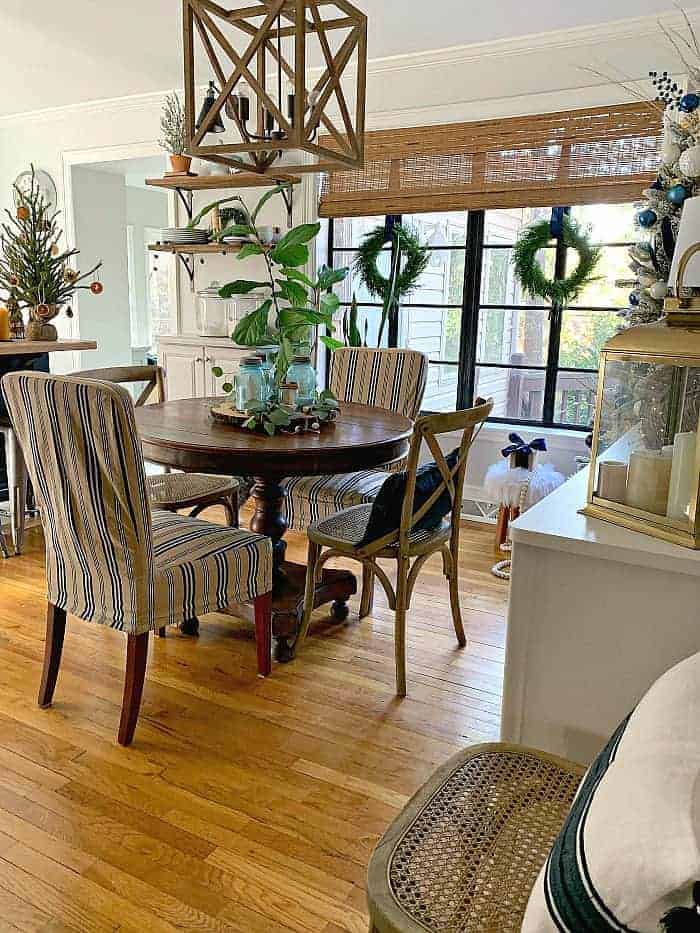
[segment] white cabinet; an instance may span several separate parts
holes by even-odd
[[[224,382],[231,380],[242,358],[250,351],[235,347],[223,340],[219,342],[211,338],[206,341],[189,340],[182,337],[165,337],[160,340],[158,346],[159,362],[165,372],[167,399],[179,399],[223,395],[221,387]],[[213,366],[219,366],[224,370],[225,376],[217,379],[212,372]]]

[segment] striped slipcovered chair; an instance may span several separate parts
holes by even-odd
[[[418,415],[425,390],[428,364],[427,357],[418,351],[403,349],[341,348],[333,352],[330,388],[338,400],[382,408],[402,414],[412,419]],[[367,470],[344,474],[294,477],[284,480],[286,516],[289,527],[304,532],[310,523],[331,515],[349,506],[371,502],[386,476],[386,470],[401,470],[405,468],[405,459],[383,469]]]
[[[51,704],[60,663],[67,613],[123,631],[127,636],[126,674],[118,740],[124,746],[131,742],[137,722],[145,674],[149,634],[197,615],[222,609],[231,603],[254,601],[259,674],[270,673],[272,561],[271,541],[266,537],[151,508],[131,398],[125,388],[106,382],[23,372],[5,375],[1,385],[39,503],[45,540],[48,599],[46,650],[38,704],[44,708]]]

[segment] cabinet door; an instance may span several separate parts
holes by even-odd
[[[231,348],[207,346],[205,356],[205,375],[208,395],[220,396],[224,394],[221,387],[224,383],[233,381],[233,377],[238,368],[240,361],[246,354],[245,350]],[[213,366],[220,366],[224,372],[224,377],[215,377],[211,371]]]
[[[171,400],[202,397],[206,394],[204,352],[204,347],[200,345],[168,345],[161,348],[161,364],[165,370],[166,382],[166,397]]]

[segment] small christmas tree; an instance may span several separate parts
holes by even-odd
[[[16,332],[18,334],[22,308],[28,308],[30,318],[26,333],[29,339],[55,340],[57,336],[56,328],[48,322],[59,314],[65,306],[68,317],[73,316],[69,302],[77,290],[89,290],[99,295],[104,287],[94,277],[101,265],[97,264],[84,274],[72,267],[71,260],[80,253],[77,249],[61,251],[59,242],[63,234],[57,223],[59,211],[53,212],[42,195],[31,167],[31,184],[27,192],[14,185],[16,212],[6,211],[8,221],[0,224],[0,288],[8,294],[8,306],[12,304]]]

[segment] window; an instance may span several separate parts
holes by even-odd
[[[593,415],[599,350],[619,326],[619,310],[626,305],[627,291],[614,283],[629,276],[626,250],[634,238],[632,205],[624,204],[572,206],[571,217],[590,228],[593,240],[604,248],[599,268],[600,280],[589,285],[574,304],[565,309],[524,295],[512,269],[512,249],[521,228],[538,219],[549,219],[552,208],[511,208],[495,210],[408,214],[396,219],[413,227],[430,249],[430,262],[415,291],[402,302],[398,322],[384,335],[384,345],[412,347],[428,354],[430,363],[423,408],[428,411],[447,411],[469,406],[476,395],[494,397],[494,421],[587,429]],[[330,219],[328,249],[330,265],[352,267],[362,235],[386,220],[384,216]],[[341,302],[346,309],[355,293],[358,304],[360,329],[371,345],[376,345],[382,305],[364,291],[352,270],[342,287]],[[578,260],[560,241],[553,241],[538,257],[548,276],[564,277]],[[387,275],[391,265],[391,248],[378,260]]]

